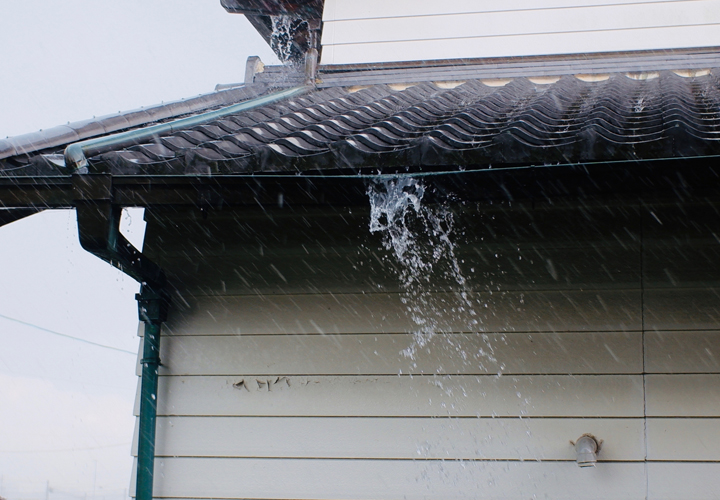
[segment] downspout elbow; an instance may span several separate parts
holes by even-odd
[[[88,172],[88,162],[83,148],[81,143],[75,143],[68,145],[65,149],[64,154],[65,166],[73,172],[83,174]]]

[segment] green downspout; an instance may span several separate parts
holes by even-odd
[[[160,342],[162,323],[166,320],[168,303],[161,294],[144,284],[141,289],[141,293],[136,296],[138,303],[139,319],[144,322],[143,350],[140,407],[139,414],[138,455],[137,463],[136,500],[153,499],[154,468],[158,378]]]
[[[86,157],[152,140],[156,137],[213,121],[228,115],[239,113],[301,95],[313,89],[309,85],[284,90],[217,110],[145,128],[79,142],[67,146],[64,153],[66,168],[70,168],[73,175],[80,242],[85,249],[124,272],[141,283],[141,291],[136,297],[138,303],[139,319],[144,322],[143,350],[139,418],[139,431],[136,488],[136,500],[153,500],[154,470],[159,358],[161,328],[166,319],[169,305],[165,275],[162,269],[135,248],[119,232],[120,207],[113,204],[112,174],[92,168]]]
[[[141,290],[137,296],[139,319],[144,322],[142,370],[139,418],[139,431],[136,488],[136,499],[141,500],[152,500],[155,435],[160,337],[161,327],[166,318],[169,305],[165,275],[163,270],[128,242],[119,231],[120,208],[112,204],[112,176],[108,174],[75,174],[73,180],[80,242],[84,249],[119,269],[141,283]]]

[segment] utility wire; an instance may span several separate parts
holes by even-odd
[[[33,450],[4,450],[0,449],[0,453],[42,453],[65,452],[86,451],[122,447],[127,446],[131,446],[131,443],[121,443],[117,444],[107,445],[102,446],[79,448],[57,449]]]
[[[136,355],[135,352],[98,343],[81,338],[65,334],[41,327],[37,325],[20,320],[0,314],[0,318],[15,322],[27,326],[49,333],[95,346],[129,354]]]
[[[687,156],[610,160],[584,161],[580,162],[550,163],[495,167],[491,165],[485,168],[403,172],[387,173],[326,174],[322,173],[310,174],[304,173],[278,174],[274,173],[264,174],[231,174],[220,176],[224,178],[261,180],[292,179],[366,179],[375,180],[413,177],[433,177],[451,175],[461,176],[468,174],[493,173],[501,171],[514,171],[534,169],[550,169],[560,167],[580,167],[604,165],[641,164],[682,160],[713,159],[720,159],[720,154],[708,154],[710,155]],[[180,174],[176,175],[164,175],[163,177],[168,179],[193,177],[193,175]],[[206,177],[206,174],[194,174],[195,178]],[[152,177],[154,175],[140,175],[139,178]],[[164,162],[157,161],[148,164],[160,164]]]

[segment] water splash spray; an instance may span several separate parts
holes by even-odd
[[[294,16],[284,15],[279,15],[275,16],[271,16],[272,31],[271,38],[271,47],[278,56],[281,62],[285,63],[289,62],[292,55],[292,46],[296,29],[293,25],[295,20]]]
[[[380,233],[383,237],[383,246],[391,252],[399,267],[399,278],[403,292],[402,301],[406,306],[408,314],[417,327],[412,345],[402,352],[409,358],[414,358],[417,350],[425,347],[436,333],[450,333],[461,317],[467,331],[476,330],[479,324],[474,306],[467,293],[467,281],[462,272],[455,251],[455,245],[451,238],[454,224],[453,213],[445,206],[426,206],[421,203],[426,189],[418,180],[410,177],[378,179],[368,189],[371,210],[370,217],[370,231]],[[439,281],[458,289],[456,296],[459,300],[447,300],[444,295],[433,294]]]

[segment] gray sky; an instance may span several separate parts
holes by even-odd
[[[84,495],[118,499],[129,486],[131,441],[134,424],[132,410],[137,382],[133,355],[64,338],[5,318],[9,317],[47,329],[133,352],[138,348],[135,282],[79,248],[74,211],[50,211],[0,228],[0,460],[0,494],[8,499],[43,498],[49,480],[51,500],[73,499]],[[242,81],[246,57],[257,54],[267,63],[278,64],[273,54],[243,16],[225,13],[218,0],[6,0],[0,20],[0,137],[11,136],[74,121],[210,92],[216,84]],[[137,209],[125,215],[124,228],[139,245],[145,225]]]

